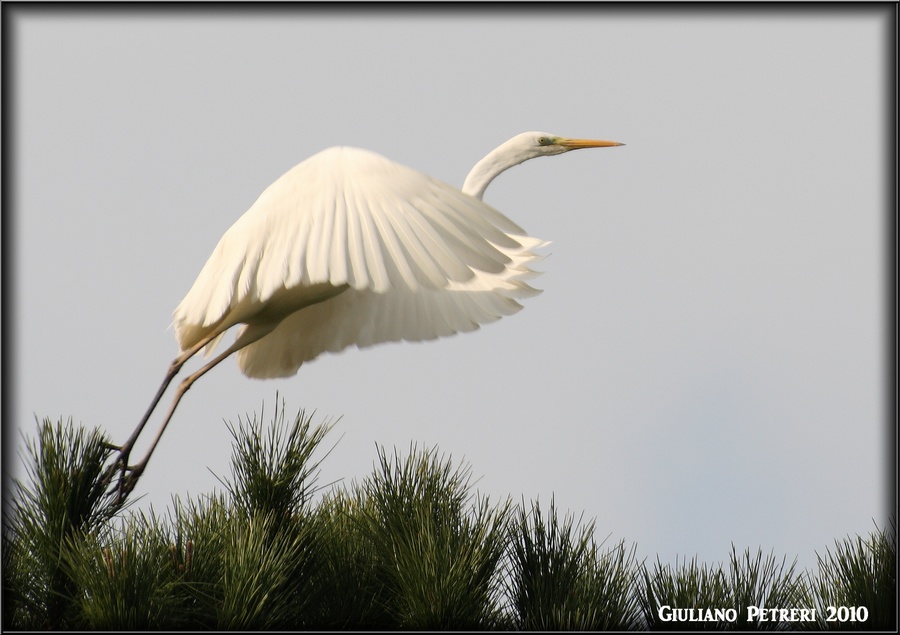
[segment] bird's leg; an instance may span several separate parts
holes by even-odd
[[[123,476],[120,480],[118,496],[118,500],[123,500],[132,491],[143,472],[153,452],[171,419],[181,399],[190,388],[194,382],[238,349],[232,346],[194,373],[185,378],[178,387],[173,400],[163,422],[143,459],[137,464],[123,469]],[[128,475],[124,473],[127,468]]]
[[[227,349],[204,366],[184,379],[179,386],[164,420],[144,457],[141,462],[133,466],[127,466],[127,462],[122,462],[120,467],[122,474],[119,483],[116,501],[120,504],[135,487],[160,439],[171,419],[181,399],[190,388],[194,382],[236,351],[256,341],[271,331],[277,324],[270,324],[262,327],[246,329],[237,340]],[[154,408],[165,388],[187,359],[198,351],[205,343],[212,339],[211,337],[185,352],[174,361],[170,370],[171,376],[167,377],[150,411]],[[139,426],[143,427],[149,417],[149,412]],[[129,439],[132,447],[134,445],[133,440]],[[128,453],[133,448],[127,447]]]
[[[119,451],[118,458],[105,475],[106,483],[111,480],[116,471],[121,471],[123,478],[128,468],[128,460],[130,453],[142,431],[172,380],[182,368],[185,363],[219,334],[214,332],[201,340],[196,344],[182,353],[170,363],[169,367],[162,383],[149,407],[133,432],[123,445],[113,448]]]

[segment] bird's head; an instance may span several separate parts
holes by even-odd
[[[527,132],[519,135],[513,139],[521,142],[523,149],[530,153],[535,157],[561,154],[576,149],[620,146],[625,144],[613,141],[562,137],[544,132]]]
[[[558,155],[574,149],[619,146],[624,144],[614,141],[567,138],[544,132],[526,132],[515,136],[495,149],[475,165],[465,180],[462,191],[480,200],[487,186],[498,174],[515,165],[536,157]]]

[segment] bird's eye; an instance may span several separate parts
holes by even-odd
[[[539,145],[544,146],[551,145],[552,141],[550,137],[542,136],[537,139],[539,140],[538,141]]]

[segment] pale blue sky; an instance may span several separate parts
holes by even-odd
[[[808,567],[836,539],[885,525],[889,470],[886,380],[887,71],[890,6],[838,11],[819,7],[685,10],[635,7],[524,11],[375,11],[283,8],[244,12],[196,9],[17,11],[7,105],[13,107],[12,227],[7,315],[15,315],[6,443],[21,443],[17,429],[33,435],[35,417],[70,417],[123,442],[148,404],[176,350],[170,316],[222,234],[275,178],[314,152],[338,144],[365,147],[458,186],[476,160],[513,135],[526,130],[617,140],[628,145],[531,161],[500,176],[484,198],[537,237],[553,241],[535,286],[545,290],[522,311],[473,333],[424,344],[393,344],[323,356],[286,381],[249,380],[229,360],[188,392],[138,488],[144,506],[211,491],[228,469],[232,442],[222,421],[273,407],[276,390],[295,409],[317,410],[316,420],[339,417],[320,482],[370,474],[378,445],[433,447],[471,465],[480,490],[493,498],[537,499],[597,520],[597,537],[637,542],[639,556],[723,561],[731,547],[773,550]]]

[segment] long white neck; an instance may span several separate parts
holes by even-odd
[[[474,166],[466,178],[461,191],[467,194],[481,200],[488,185],[502,172],[534,156],[522,151],[520,138],[517,136],[501,145],[489,153]]]

